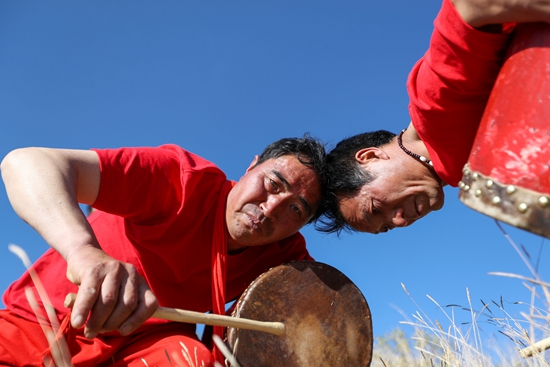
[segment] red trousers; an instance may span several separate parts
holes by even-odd
[[[119,335],[99,336],[91,340],[85,338],[79,331],[72,328],[69,323],[69,316],[67,316],[61,326],[58,337],[64,338],[67,342],[72,364],[76,367],[121,366],[150,366],[209,367],[213,366],[214,360],[211,352],[198,339],[195,333],[194,325],[173,322],[154,325],[125,337]],[[0,366],[52,366],[50,347],[41,327],[38,323],[26,320],[7,310],[0,310]]]

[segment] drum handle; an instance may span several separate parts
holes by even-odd
[[[270,333],[276,335],[283,335],[285,332],[285,327],[283,323],[277,322],[269,322],[259,321],[222,315],[211,314],[207,314],[199,312],[165,307],[159,307],[151,317],[171,321],[189,323],[195,323],[216,326],[231,327],[250,330],[255,330]],[[76,293],[69,293],[66,297],[64,304],[66,308],[71,308],[76,298]]]
[[[550,349],[550,338],[546,338],[537,342],[532,345],[521,350],[520,351],[522,357],[527,358],[532,356],[537,353],[540,353],[547,349]]]

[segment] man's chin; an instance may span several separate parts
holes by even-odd
[[[266,241],[250,233],[240,233],[232,236],[230,232],[230,237],[228,241],[228,249],[232,250],[241,249],[246,247],[257,246],[262,245],[267,243]]]

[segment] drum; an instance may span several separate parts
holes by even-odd
[[[256,279],[241,296],[233,311],[233,316],[263,321],[275,321],[285,323],[285,334],[281,336],[250,330],[227,328],[227,344],[241,367],[256,367],[267,366],[271,367],[352,366],[357,367],[370,365],[373,349],[373,340],[371,314],[367,303],[361,292],[346,276],[336,269],[323,263],[308,261],[300,261],[279,266],[271,269]]]
[[[550,24],[542,23],[519,24],[515,35],[490,97],[460,183],[460,200],[468,206],[484,214],[522,229],[550,238],[550,28]]]

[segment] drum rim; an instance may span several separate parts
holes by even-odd
[[[517,185],[500,182],[479,172],[471,170],[468,162],[463,169],[463,177],[459,184],[459,199],[467,206],[481,213],[511,225],[545,237],[550,238],[550,228],[548,224],[550,220],[550,195],[523,188]]]

